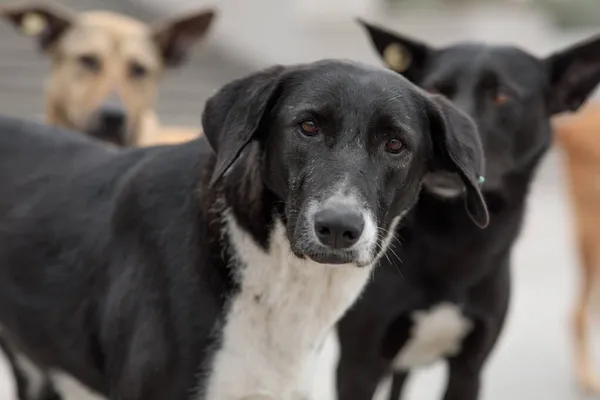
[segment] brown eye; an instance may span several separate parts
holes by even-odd
[[[314,121],[310,120],[306,120],[300,124],[300,128],[303,134],[307,136],[314,136],[318,134],[319,132],[317,124]]]
[[[132,78],[140,79],[148,75],[148,69],[144,66],[136,62],[132,62],[129,66],[129,73]]]
[[[78,57],[78,61],[81,66],[86,69],[92,72],[99,72],[101,68],[101,63],[99,59],[95,56],[93,55],[82,55]]]
[[[493,100],[494,104],[499,106],[505,104],[510,101],[511,97],[509,93],[505,90],[499,89],[495,94]]]
[[[397,154],[402,150],[404,146],[402,141],[398,139],[390,139],[386,144],[386,150],[388,153]]]

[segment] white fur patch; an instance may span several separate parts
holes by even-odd
[[[452,199],[461,196],[465,191],[461,188],[455,188],[436,186],[432,187],[428,185],[427,190],[430,192],[442,198]]]
[[[251,396],[263,395],[274,400],[297,400],[310,398],[313,377],[326,336],[363,289],[372,271],[372,266],[360,268],[350,265],[325,265],[297,258],[291,251],[284,227],[280,221],[276,222],[270,241],[270,250],[266,252],[258,246],[250,235],[240,228],[232,214],[228,212],[225,217],[226,233],[234,249],[233,255],[237,257],[239,264],[236,268],[241,288],[233,299],[223,328],[221,348],[216,352],[206,390],[207,400],[238,400]],[[389,244],[392,234],[384,244]]]
[[[42,371],[27,357],[24,354],[20,353],[16,355],[16,359],[17,364],[22,370],[27,378],[28,382],[28,387],[27,393],[29,398],[34,399],[39,397],[42,391],[44,384],[44,375]]]
[[[414,325],[411,333],[411,337],[393,361],[394,368],[402,370],[429,365],[444,357],[455,355],[459,352],[462,342],[473,327],[472,322],[463,315],[461,310],[457,305],[450,303],[442,303],[426,311],[418,311],[413,314]]]

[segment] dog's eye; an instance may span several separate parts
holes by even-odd
[[[495,92],[493,99],[493,101],[495,105],[503,105],[510,101],[511,99],[511,95],[507,90],[500,88]]]
[[[134,62],[130,64],[129,69],[129,73],[131,77],[139,79],[144,77],[149,74],[148,73],[148,69],[144,66],[136,62]]]
[[[404,145],[402,141],[394,138],[387,141],[386,146],[386,150],[388,153],[397,154],[401,152],[404,147]]]
[[[98,72],[101,68],[101,63],[99,59],[95,56],[93,55],[81,55],[78,59],[79,64],[83,66],[86,69],[93,72]]]
[[[315,121],[309,120],[305,120],[307,121],[303,121],[300,125],[300,129],[303,134],[307,136],[314,136],[318,134],[319,132],[318,126]]]

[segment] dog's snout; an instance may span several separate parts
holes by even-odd
[[[125,110],[121,107],[117,105],[105,105],[100,111],[99,117],[100,123],[104,128],[109,129],[119,129],[123,127],[126,123],[126,115]]]
[[[359,239],[363,231],[365,223],[363,216],[358,210],[346,209],[335,207],[330,207],[318,211],[314,216],[314,226],[315,232],[319,240],[323,245],[336,249],[346,249],[354,245]]]
[[[114,143],[118,145],[126,145],[127,127],[128,123],[127,113],[124,105],[118,97],[112,96],[96,110],[89,122],[88,131],[91,135],[100,139]]]

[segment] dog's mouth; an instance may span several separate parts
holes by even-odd
[[[317,263],[322,264],[334,265],[353,264],[357,266],[364,266],[358,260],[358,254],[354,251],[337,251],[325,248],[326,247],[319,247],[315,246],[314,248],[306,249],[300,253],[296,254],[298,256],[308,258]]]

